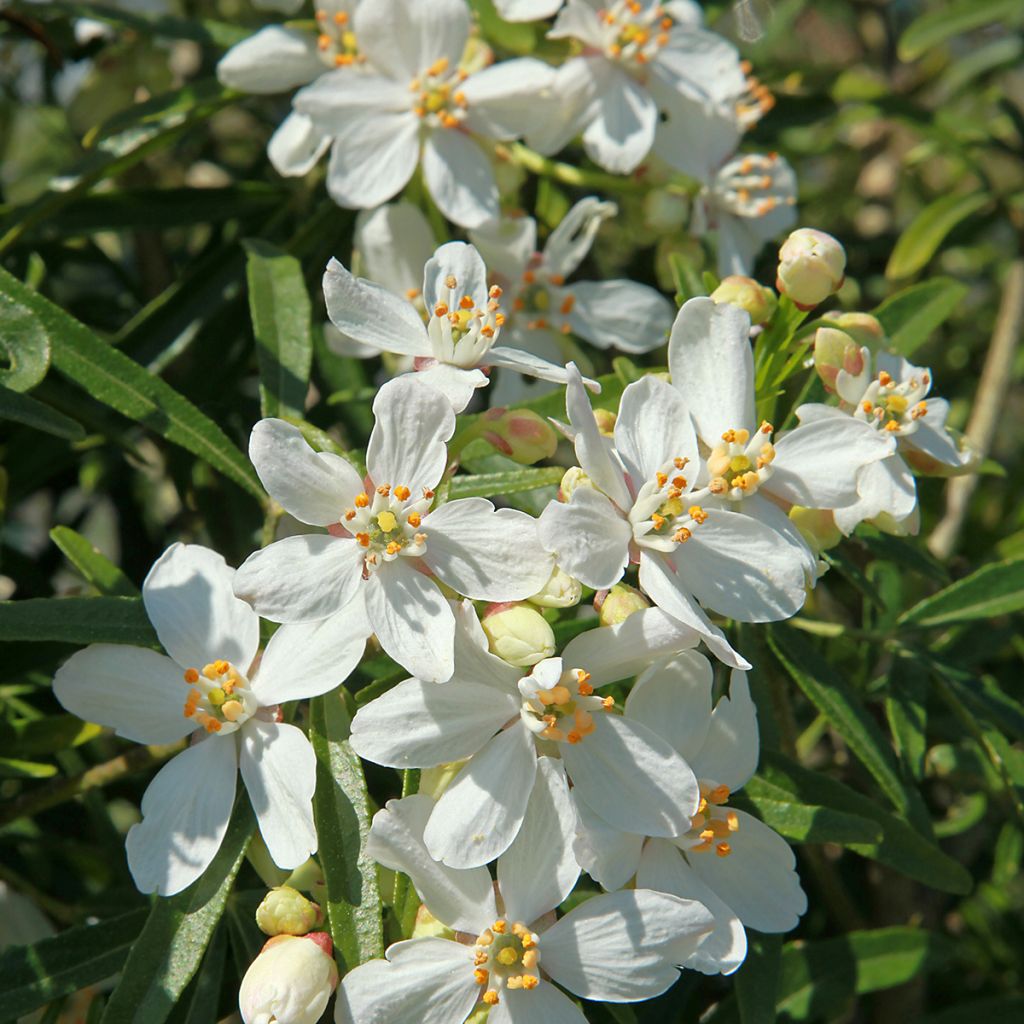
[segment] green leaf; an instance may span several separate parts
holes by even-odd
[[[879,842],[882,837],[882,830],[878,823],[868,818],[819,805],[808,805],[793,800],[793,793],[755,776],[732,799],[733,805],[749,810],[786,839],[800,843],[822,843],[829,842],[845,845]]]
[[[51,778],[57,774],[57,768],[54,764],[33,762],[5,757],[0,757],[0,778],[33,779]]]
[[[91,396],[198,456],[259,499],[264,500],[263,490],[248,460],[217,425],[178,392],[123,354],[97,338],[89,329],[43,297],[32,292],[10,274],[0,268],[0,297],[11,296],[31,311],[41,329],[49,338],[54,366],[64,375],[87,391]]]
[[[885,794],[897,809],[907,813],[911,802],[900,778],[893,754],[884,735],[863,707],[858,696],[805,639],[791,629],[775,628],[768,632],[768,644],[780,662],[807,697],[829,721],[876,780]]]
[[[254,828],[254,816],[246,795],[242,794],[236,801],[234,812],[219,851],[202,876],[185,891],[168,898],[156,897],[144,928],[134,946],[102,1017],[102,1024],[163,1024],[199,967],[214,931],[223,913],[229,894]]]
[[[934,627],[1010,614],[1024,609],[1024,559],[1014,559],[987,565],[932,596],[923,600],[903,614],[897,622],[901,625],[913,625],[923,627]]]
[[[978,1024],[983,1021],[1004,1022],[1024,1019],[1024,995],[1007,995],[973,1001],[931,1014],[920,1017],[915,1024]]]
[[[318,854],[327,886],[327,915],[336,955],[347,971],[370,959],[382,957],[384,948],[381,904],[375,863],[365,850],[370,823],[369,800],[361,762],[348,743],[351,719],[345,703],[346,691],[339,689],[311,700],[310,737],[317,759],[317,783],[314,798],[314,814],[319,844]]]
[[[58,642],[82,645],[99,642],[137,645],[150,647],[158,644],[156,634],[146,614],[141,598],[120,597],[42,598],[0,602],[0,641]]]
[[[790,792],[802,803],[825,806],[849,814],[873,820],[881,826],[883,834],[880,843],[847,843],[853,852],[886,865],[901,873],[942,891],[963,894],[971,890],[973,883],[970,873],[958,862],[941,851],[936,844],[924,836],[904,820],[884,810],[877,801],[856,792],[840,782],[822,773],[808,770],[779,754],[769,750],[762,750],[759,776],[774,785]]]
[[[225,967],[227,943],[225,928],[219,927],[215,931],[203,959],[200,971],[190,984],[183,997],[178,1003],[170,1018],[170,1024],[217,1024],[220,994]]]
[[[918,17],[905,30],[898,42],[898,56],[903,61],[912,61],[954,36],[959,35],[989,24],[1002,23],[1007,26],[1018,23],[1024,16],[1024,10],[1018,0],[960,0],[951,4],[944,4]]]
[[[102,596],[115,596],[134,597],[140,592],[124,573],[86,539],[71,528],[64,526],[56,526],[50,532],[50,537],[83,578],[94,587]]]
[[[956,309],[967,294],[968,286],[952,278],[938,277],[910,286],[889,297],[875,309],[874,314],[882,324],[887,336],[887,347],[904,356],[909,356],[926,341],[929,337]]]
[[[299,261],[293,256],[262,240],[249,239],[242,242],[247,254],[247,273],[249,304],[259,363],[262,414],[267,417],[303,416],[313,352],[311,325],[311,305]]]
[[[85,722],[72,715],[52,715],[11,724],[0,725],[0,734],[5,752],[19,757],[48,755],[84,744],[103,732],[103,727],[94,723]]]
[[[782,937],[778,935],[766,935],[748,932],[748,950],[746,958],[735,977],[735,990],[741,1024],[773,1024],[776,1019],[775,1006],[778,991],[782,949]]]
[[[50,362],[50,339],[30,307],[16,299],[12,293],[0,292],[0,347],[11,365],[0,370],[0,384],[14,392],[25,392],[37,385],[46,375]],[[7,416],[14,419],[19,417]]]
[[[60,438],[74,441],[83,439],[87,434],[80,423],[32,397],[22,394],[5,386],[0,386],[0,419],[16,422]]]
[[[90,925],[73,928],[58,935],[27,946],[11,946],[0,955],[0,976],[3,980],[3,993],[0,1017],[3,1021],[16,1020],[51,1001],[102,981],[120,970],[145,922],[148,910],[140,908]]]
[[[100,21],[119,29],[128,29],[152,36],[191,40],[219,48],[228,48],[250,36],[252,32],[243,25],[198,18],[185,19],[169,15],[151,16],[133,13],[130,7],[116,7],[110,4],[75,2],[71,0],[50,0],[45,10],[62,13],[77,18],[85,18]]]
[[[492,497],[522,492],[559,484],[565,472],[562,467],[541,467],[471,475],[457,476],[452,479],[449,494],[449,500],[477,496]]]
[[[962,195],[945,195],[931,203],[919,212],[897,241],[887,264],[885,274],[888,279],[895,280],[911,276],[925,266],[931,259],[948,234],[961,222],[975,213],[990,202],[989,197],[981,192]]]

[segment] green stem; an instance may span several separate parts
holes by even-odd
[[[496,150],[499,158],[504,157],[521,166],[532,173],[575,188],[590,188],[623,193],[643,193],[650,187],[634,177],[623,177],[600,171],[581,168],[545,157],[519,142],[499,145]]]

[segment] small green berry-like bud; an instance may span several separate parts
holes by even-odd
[[[617,417],[615,413],[609,410],[599,408],[592,411],[599,430],[602,435],[612,437]]]
[[[837,315],[830,315],[825,319],[828,325],[843,331],[848,335],[860,346],[867,346],[871,351],[876,351],[884,345],[886,340],[886,332],[880,321],[873,315],[861,312],[847,312]]]
[[[619,624],[635,612],[650,607],[650,602],[639,590],[624,584],[616,584],[608,592],[598,607],[599,621],[602,626],[609,626]]]
[[[267,893],[256,912],[256,921],[261,930],[269,936],[287,935],[298,936],[305,935],[322,923],[323,917],[319,906],[307,899],[295,889],[288,886],[280,886]]]
[[[799,309],[808,310],[818,305],[840,288],[845,278],[846,255],[842,244],[829,234],[814,229],[802,228],[791,233],[780,249],[776,286],[779,292],[788,296]]]
[[[480,622],[487,637],[490,651],[498,657],[512,665],[519,667],[530,667],[553,655],[556,644],[551,626],[535,608],[523,603],[505,603],[491,606]]]
[[[576,488],[581,487],[596,488],[592,481],[580,467],[570,467],[564,474],[560,483],[560,499],[567,502],[571,499],[572,494]]]
[[[711,293],[710,298],[718,304],[727,303],[743,308],[750,316],[752,325],[764,324],[772,317],[777,305],[776,297],[771,290],[762,286],[755,279],[736,275],[725,277],[716,289]]]
[[[498,451],[522,465],[530,465],[554,455],[558,442],[558,436],[552,426],[536,413],[530,410],[499,409],[490,409],[483,414],[484,426],[481,436],[493,445]]]
[[[817,372],[828,389],[835,390],[838,373],[841,368],[854,377],[858,376],[864,371],[864,352],[845,331],[829,327],[822,327],[817,330],[814,341],[814,362]]]
[[[835,523],[832,511],[806,508],[801,506],[793,506],[789,512],[789,518],[798,529],[813,551],[818,554],[837,545],[842,539],[843,535]]]

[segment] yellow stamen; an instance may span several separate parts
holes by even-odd
[[[369,496],[365,493],[361,493],[355,497],[354,503],[357,508],[367,508],[370,502]]]
[[[229,700],[222,705],[221,711],[225,718],[230,722],[235,722],[244,711],[243,705],[238,700]]]

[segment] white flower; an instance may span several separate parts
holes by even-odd
[[[554,72],[545,63],[529,58],[506,61],[470,74],[460,66],[471,26],[466,0],[369,0],[358,5],[353,21],[359,52],[369,60],[370,68],[342,67],[325,75],[295,96],[294,107],[334,141],[326,184],[331,195],[342,207],[369,208],[390,199],[407,184],[422,159],[424,181],[439,209],[452,221],[470,228],[498,218],[498,191],[490,161],[472,135],[504,141],[521,135],[536,121],[536,99],[550,87]]]
[[[446,469],[446,444],[456,425],[450,405],[439,392],[406,376],[384,384],[372,405],[376,420],[368,445],[366,482],[345,459],[327,452],[314,453],[295,426],[270,418],[257,423],[250,438],[250,457],[267,491],[295,518],[311,526],[331,527],[331,532],[289,537],[251,555],[235,575],[235,592],[268,618],[283,622],[312,622],[340,612],[344,632],[364,638],[374,632],[387,654],[424,680],[443,681],[453,672],[454,617],[433,576],[470,598],[493,601],[524,599],[537,591],[551,575],[552,563],[539,544],[535,520],[520,511],[496,508],[484,498],[468,498],[433,507],[435,491]],[[361,594],[365,597],[366,615],[345,616],[344,609]]]
[[[648,669],[638,678],[625,704],[627,719],[643,723],[689,762],[700,780],[701,805],[688,830],[668,839],[616,833],[579,804],[580,832],[575,852],[584,869],[608,889],[618,889],[636,875],[636,885],[703,902],[715,917],[715,927],[685,964],[704,973],[730,973],[738,968],[747,953],[744,926],[769,933],[790,931],[808,906],[795,869],[795,858],[789,845],[769,827],[747,813],[729,808],[727,801],[753,775],[758,762],[759,744],[756,714],[744,672],[732,672],[729,694],[712,707],[713,672],[709,661],[692,650]]]
[[[805,599],[806,547],[758,519],[717,506],[685,399],[675,387],[650,375],[624,389],[612,439],[602,436],[578,378],[567,385],[567,412],[574,431],[577,460],[590,482],[573,488],[569,502],[551,502],[540,517],[540,539],[563,569],[595,589],[609,588],[620,580],[630,562],[639,562],[639,585],[658,606],[700,632],[721,658],[735,657],[720,631],[710,623],[700,605],[739,621],[770,621],[793,616]]]
[[[678,968],[712,926],[712,917],[701,904],[663,893],[635,890],[593,897],[556,922],[553,911],[571,890],[579,871],[560,835],[573,818],[566,783],[556,761],[541,757],[538,778],[544,789],[544,812],[499,861],[497,893],[486,867],[458,872],[430,862],[423,836],[433,802],[424,795],[391,802],[375,816],[368,848],[383,863],[407,873],[430,910],[444,922],[466,934],[466,942],[424,937],[391,945],[385,959],[365,963],[344,977],[334,1013],[337,1024],[461,1024],[477,1006],[490,1007],[489,1024],[586,1024],[583,1015],[552,981],[583,998],[614,1002],[640,1001],[660,994],[678,978]]]
[[[815,406],[801,406],[797,411],[803,424],[774,441],[772,424],[756,422],[754,376],[749,314],[738,307],[700,296],[683,304],[672,330],[668,358],[674,387],[681,393],[693,417],[698,437],[709,452],[706,457],[707,477],[697,481],[707,487],[709,502],[753,516],[789,538],[797,552],[804,551],[810,580],[814,580],[816,559],[783,511],[794,505],[816,509],[839,509],[857,500],[859,478],[864,468],[888,458],[896,447],[891,437],[866,422],[839,414],[814,417]]]
[[[591,630],[572,640],[561,657],[541,661],[527,677],[488,652],[485,638],[470,604],[459,606],[454,675],[444,686],[411,678],[360,709],[352,723],[352,749],[368,760],[391,767],[430,767],[470,757],[438,803],[426,828],[426,844],[434,858],[456,868],[483,865],[507,850],[521,829],[535,784],[539,752],[558,752],[580,799],[602,818],[624,830],[669,835],[686,828],[699,799],[695,782],[687,765],[644,728],[632,725],[615,712],[613,699],[594,695],[595,688],[631,675],[655,658],[696,645],[699,634],[678,626],[666,615],[644,621],[639,613],[617,627]]]
[[[311,802],[315,784],[315,758],[301,730],[278,719],[276,704],[326,693],[343,681],[363,654],[365,634],[354,638],[338,618],[277,630],[255,668],[260,622],[255,612],[232,594],[233,571],[219,554],[200,546],[174,544],[155,563],[143,585],[143,603],[167,656],[139,647],[97,644],[73,655],[54,676],[54,692],[63,706],[81,718],[112,726],[118,735],[145,744],[166,744],[191,735],[192,744],[166,764],[153,779],[142,800],[143,822],[132,827],[127,838],[128,863],[139,890],[169,895],[183,890],[202,874],[218,850],[229,822],[239,769],[269,852],[278,866],[291,870],[304,862],[317,846]],[[359,617],[354,607],[346,615]]]
[[[281,935],[268,941],[245,973],[239,989],[239,1010],[245,1024],[317,1024],[338,981],[338,971],[332,955],[332,944],[328,935],[322,932],[304,936]]]
[[[855,375],[842,368],[837,373],[836,390],[841,402],[839,409],[821,404],[805,405],[798,412],[803,423],[835,423],[838,419],[853,420],[896,442],[895,452],[887,459],[864,466],[857,477],[857,498],[834,512],[835,524],[847,535],[863,520],[874,520],[889,532],[916,533],[918,528],[917,487],[909,466],[925,471],[969,472],[972,453],[960,450],[945,426],[950,407],[946,400],[929,396],[933,378],[930,369],[913,365],[904,358],[883,353],[876,356],[874,374],[870,349],[861,348],[861,372]]]
[[[565,369],[517,349],[495,345],[505,322],[500,286],[487,287],[487,269],[474,246],[452,241],[440,247],[424,267],[422,293],[427,323],[411,304],[411,292],[404,301],[382,287],[354,276],[336,260],[331,260],[323,277],[323,287],[329,317],[338,330],[371,350],[395,352],[413,358],[418,380],[427,383],[446,396],[455,412],[463,411],[476,389],[488,385],[488,376],[481,367],[499,366],[559,383],[568,380]]]
[[[554,153],[581,132],[587,156],[614,173],[632,173],[652,148],[659,119],[659,107],[668,108],[678,94],[708,101],[735,96],[742,92],[745,81],[736,49],[723,38],[700,28],[700,10],[695,3],[660,3],[655,0],[568,0],[548,36],[555,39],[574,38],[583,43],[584,55],[571,58],[558,68],[552,91],[557,100],[544,122],[526,134],[531,145],[545,153]]]
[[[492,273],[504,290],[504,303],[508,318],[504,335],[510,345],[550,361],[562,364],[561,336],[573,334],[603,349],[614,348],[636,354],[649,352],[662,344],[671,325],[673,307],[667,299],[651,287],[626,280],[565,283],[589,253],[602,222],[617,215],[617,205],[588,196],[574,205],[551,234],[542,251],[537,248],[537,221],[529,217],[510,219],[469,233]],[[521,395],[495,396],[500,405]],[[544,393],[538,389],[531,389],[531,394]]]
[[[563,6],[564,0],[494,0],[494,5],[501,17],[506,20],[514,22],[522,22],[538,20],[549,17],[557,12]]]

